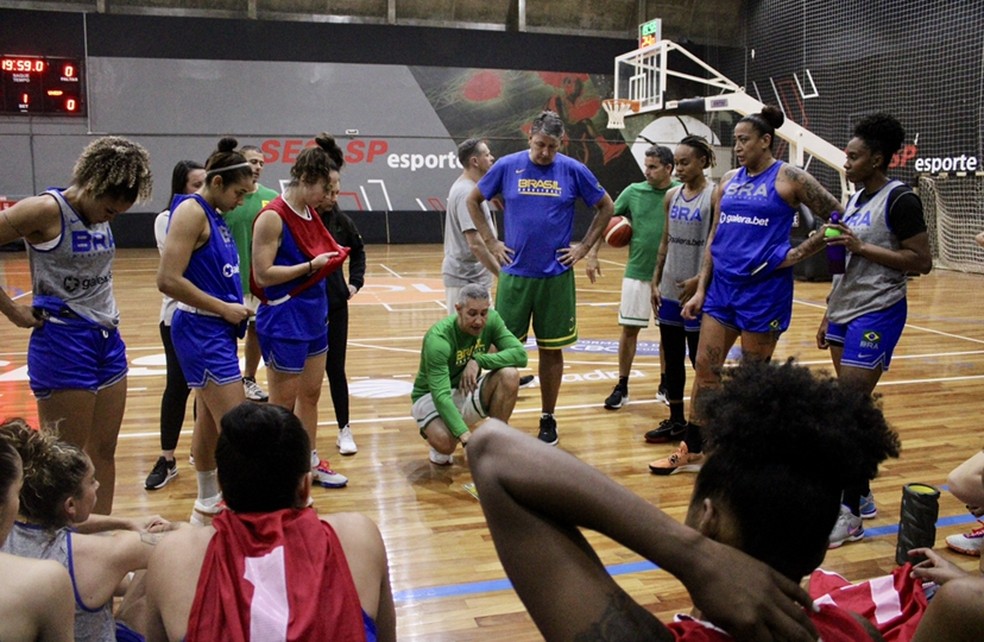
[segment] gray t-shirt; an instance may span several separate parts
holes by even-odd
[[[476,186],[475,182],[461,175],[451,187],[448,198],[444,235],[444,257],[442,265],[443,281],[445,287],[462,287],[471,283],[478,283],[488,288],[492,287],[494,280],[493,276],[473,254],[464,235],[464,231],[476,229],[469,213],[466,201],[468,196]],[[493,234],[497,235],[495,223],[487,203],[483,201],[481,206],[487,222]]]

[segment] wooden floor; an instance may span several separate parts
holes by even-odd
[[[423,332],[445,313],[440,275],[441,246],[369,246],[367,285],[352,302],[348,370],[351,385],[353,430],[360,449],[355,457],[338,457],[334,446],[335,420],[326,388],[322,398],[319,449],[351,481],[345,490],[316,490],[316,507],[322,511],[362,511],[377,521],[387,544],[401,640],[531,640],[540,638],[515,595],[506,585],[477,501],[462,487],[471,477],[459,460],[450,468],[432,466],[409,413],[409,394]],[[830,553],[823,566],[855,580],[887,573],[893,568],[901,485],[914,481],[943,485],[948,471],[981,447],[984,388],[984,328],[980,314],[984,277],[940,270],[910,283],[908,325],[891,367],[879,387],[887,416],[903,437],[902,458],[886,463],[873,485],[880,515],[866,525],[870,537]],[[578,269],[580,348],[566,352],[566,371],[557,413],[562,446],[682,520],[694,477],[687,474],[661,479],[648,474],[647,462],[666,453],[668,447],[645,445],[641,435],[669,414],[666,407],[654,401],[659,369],[655,329],[643,330],[631,382],[631,404],[614,413],[601,408],[617,377],[617,306],[625,251],[606,249],[602,253],[604,277],[592,286]],[[159,492],[144,491],[143,482],[159,452],[158,411],[164,380],[158,332],[159,296],[153,283],[158,253],[151,250],[119,250],[115,268],[115,284],[130,361],[129,396],[117,457],[116,512],[131,515],[155,512],[175,520],[188,519],[195,494],[195,478],[186,460],[190,443],[190,415],[179,446],[179,477]],[[639,557],[598,536],[591,536],[605,562],[632,596],[662,617],[689,608],[689,598],[678,582],[662,570],[638,570]],[[776,357],[793,356],[812,367],[829,370],[828,355],[815,348],[814,337],[829,284],[797,283],[792,327],[780,341]],[[37,417],[26,379],[25,356],[28,332],[0,322],[0,415]],[[0,254],[0,281],[9,293],[31,296],[27,262],[23,253]],[[955,499],[944,492],[937,540],[967,529],[971,519]],[[522,390],[512,424],[533,434],[537,425],[539,394],[535,387]],[[977,561],[952,555],[966,569],[974,568]],[[536,350],[530,353],[530,372],[536,373]],[[798,524],[790,523],[789,535],[795,537]]]

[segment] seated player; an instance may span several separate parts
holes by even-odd
[[[86,522],[96,503],[99,485],[91,459],[78,447],[58,440],[48,429],[36,430],[16,418],[0,425],[0,439],[10,444],[19,452],[24,465],[24,482],[20,494],[19,517],[2,547],[3,552],[23,557],[56,561],[67,569],[74,592],[74,636],[78,641],[131,640],[135,634],[123,622],[114,620],[113,599],[118,588],[129,573],[146,568],[153,548],[166,532],[120,530],[98,535],[78,533],[75,526]],[[170,523],[154,520],[155,531],[166,531],[173,527]]]
[[[952,495],[964,503],[971,514],[978,518],[977,526],[966,533],[956,534],[948,536],[945,541],[948,547],[963,554],[974,556],[981,556],[981,549],[984,542],[984,450],[977,453],[961,464],[948,474],[947,487]]]
[[[913,568],[912,576],[919,579],[932,581],[941,586],[931,600],[913,637],[912,642],[934,642],[941,639],[950,642],[978,642],[984,633],[984,564],[981,568],[982,573],[967,573],[929,549],[920,548],[909,551],[910,556],[928,558]]]
[[[470,437],[469,428],[487,416],[508,422],[516,403],[519,384],[518,368],[526,367],[528,358],[524,346],[506,327],[498,313],[490,307],[490,294],[484,286],[473,283],[460,287],[454,315],[443,319],[432,326],[424,337],[419,368],[411,395],[412,415],[418,424],[421,436],[430,444],[430,462],[440,465],[450,464],[458,442],[464,447]]]
[[[272,640],[395,640],[395,615],[384,544],[375,523],[358,513],[336,513],[320,518],[309,505],[312,480],[309,437],[297,417],[283,407],[245,402],[223,416],[216,454],[219,481],[227,509],[219,513],[207,527],[183,529],[164,541],[153,556],[147,572],[147,639],[151,641]]]
[[[879,461],[898,454],[899,440],[869,396],[839,387],[836,381],[789,362],[780,366],[748,361],[724,374],[725,385],[700,399],[713,441],[695,485],[685,525],[681,525],[648,502],[567,453],[543,445],[499,422],[487,422],[474,436],[469,454],[472,471],[495,545],[506,572],[541,633],[548,639],[729,639],[722,630],[708,628],[702,617],[741,639],[816,639],[818,632],[824,640],[872,640],[870,626],[838,608],[823,606],[809,615],[796,604],[811,604],[796,584],[820,564],[827,550],[827,536],[838,516],[841,488],[850,475],[874,477]],[[578,528],[596,529],[672,573],[687,587],[699,613],[666,625],[658,620],[617,585]],[[790,536],[789,524],[796,524],[795,536]]]
[[[65,568],[55,561],[27,559],[0,552],[0,640],[39,640],[43,642],[69,642],[73,640],[74,614],[71,582]],[[0,439],[0,546],[4,543],[14,524],[19,508],[19,494],[23,481],[23,468],[19,454],[7,441]]]

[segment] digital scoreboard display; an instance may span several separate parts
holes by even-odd
[[[3,55],[0,59],[0,114],[50,115],[61,116],[83,116],[85,112],[83,73],[81,61],[75,58],[29,56],[22,55]]]

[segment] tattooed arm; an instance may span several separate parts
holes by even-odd
[[[833,211],[843,214],[845,207],[811,175],[805,171],[785,163],[775,188],[789,205],[797,209],[800,205],[805,205],[816,215],[826,221]],[[822,228],[796,247],[791,249],[784,260],[777,269],[792,266],[815,254],[825,247],[825,237],[823,232],[826,228]]]
[[[816,215],[826,221],[832,212],[844,213],[844,206],[809,173],[801,169],[785,163],[776,184],[776,189],[782,197],[790,206],[795,208],[802,204],[807,206]]]

